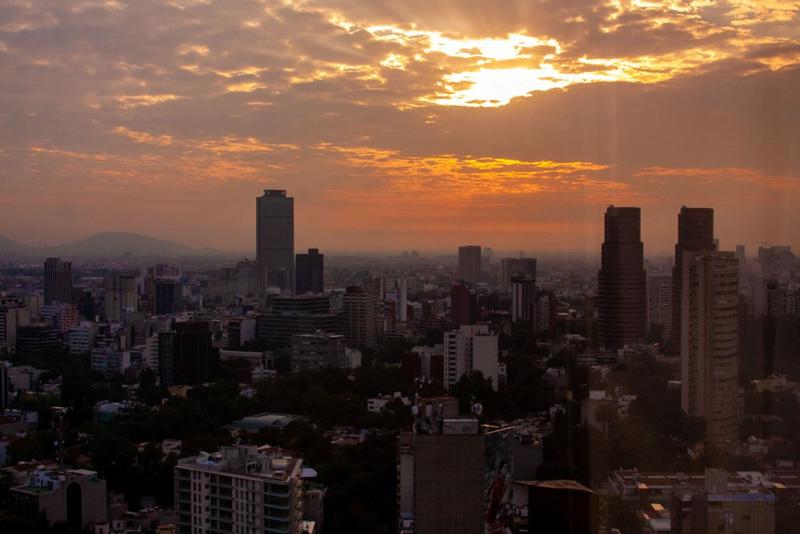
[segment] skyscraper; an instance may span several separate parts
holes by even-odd
[[[104,315],[107,320],[120,322],[128,313],[137,311],[138,307],[138,297],[136,289],[136,279],[134,276],[121,273],[114,273],[104,279]]]
[[[296,294],[300,295],[308,293],[321,294],[324,292],[324,255],[319,253],[319,249],[308,249],[308,253],[296,254],[296,279],[295,288]]]
[[[293,198],[287,196],[286,190],[265,190],[263,196],[257,198],[257,260],[264,268],[268,285],[279,287],[284,290],[294,290],[294,209]]]
[[[643,265],[643,244],[640,237],[640,207],[616,207],[612,205],[607,210],[605,216],[605,240],[602,246],[601,268],[599,272],[598,318],[598,337],[600,345],[608,349],[615,350],[627,345],[641,343],[646,334],[646,275]]]
[[[648,329],[655,325],[661,328],[662,336],[662,340],[671,335],[672,322],[673,296],[673,281],[671,276],[653,276],[648,279],[647,286],[648,293],[647,314]]]
[[[681,402],[683,410],[689,415],[704,417],[706,421],[706,437],[711,444],[719,446],[729,446],[737,443],[738,319],[738,262],[732,252],[683,253],[681,294],[682,298],[681,379],[682,389]]]
[[[377,300],[375,295],[357,286],[347,287],[342,300],[341,330],[345,337],[348,347],[361,348],[375,348],[379,331],[378,325]]]
[[[481,247],[474,245],[460,246],[458,250],[459,256],[459,278],[467,282],[472,283],[479,281],[481,274]]]
[[[70,303],[72,299],[72,282],[71,263],[62,261],[58,258],[47,258],[44,265],[44,301],[45,305],[57,302]]]
[[[713,251],[715,247],[713,233],[713,209],[707,208],[689,208],[683,205],[678,216],[678,240],[675,246],[675,253],[673,273],[671,337],[674,349],[678,350],[682,334],[681,305],[683,253],[690,252]]]
[[[514,277],[511,281],[511,289],[512,301],[511,320],[531,323],[535,320],[536,296],[536,280],[530,277]]]
[[[498,382],[498,336],[490,333],[488,324],[479,325],[462,325],[459,329],[445,332],[443,337],[444,357],[444,388],[450,388],[456,384],[463,375],[479,370],[485,378],[491,378],[493,387],[497,390]]]

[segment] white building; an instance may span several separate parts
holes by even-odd
[[[303,484],[302,480],[303,460],[267,446],[242,445],[222,448],[220,452],[213,454],[202,453],[198,456],[181,459],[175,467],[175,504],[178,533],[212,532],[219,531],[224,532],[277,534],[281,533],[298,534],[302,533],[303,507]]]
[[[479,370],[485,378],[490,378],[496,390],[498,382],[498,336],[490,334],[488,325],[483,324],[479,325],[462,325],[459,330],[444,332],[444,388],[452,388],[464,374]]]

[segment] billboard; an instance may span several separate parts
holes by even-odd
[[[513,461],[514,449],[512,429],[500,429],[484,435],[485,450],[484,463],[484,534],[505,534],[511,532],[513,512],[512,507],[513,475]]]

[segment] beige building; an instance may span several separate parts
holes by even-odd
[[[63,522],[72,530],[79,531],[92,524],[107,522],[107,497],[105,480],[98,479],[96,472],[83,469],[67,470],[60,471],[41,468],[31,471],[26,482],[22,485],[12,488],[10,494],[11,507],[16,513],[26,517],[35,518],[44,514],[51,527],[55,524]]]
[[[302,533],[303,503],[302,459],[288,455],[279,449],[243,445],[222,448],[220,452],[181,459],[175,468],[175,504],[178,533],[213,532],[217,531],[247,534],[298,534]]]
[[[706,421],[706,437],[708,442],[716,446],[729,447],[737,442],[738,316],[738,262],[732,252],[703,252],[699,253],[685,253],[682,259],[681,338],[681,352],[682,408],[688,415],[704,417]]]
[[[138,310],[138,299],[136,281],[136,277],[120,273],[115,273],[104,279],[104,315],[107,320],[120,322],[129,314]]]

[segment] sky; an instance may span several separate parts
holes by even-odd
[[[255,247],[255,198],[266,188],[286,189],[295,198],[296,246],[334,251],[439,250],[472,243],[502,249],[590,252],[600,250],[603,212],[608,204],[641,206],[646,254],[668,252],[675,242],[680,205],[714,207],[720,246],[800,243],[800,1],[493,0],[4,0],[0,15],[0,234],[30,245],[58,244],[102,231],[134,232],[193,245],[248,252]]]

